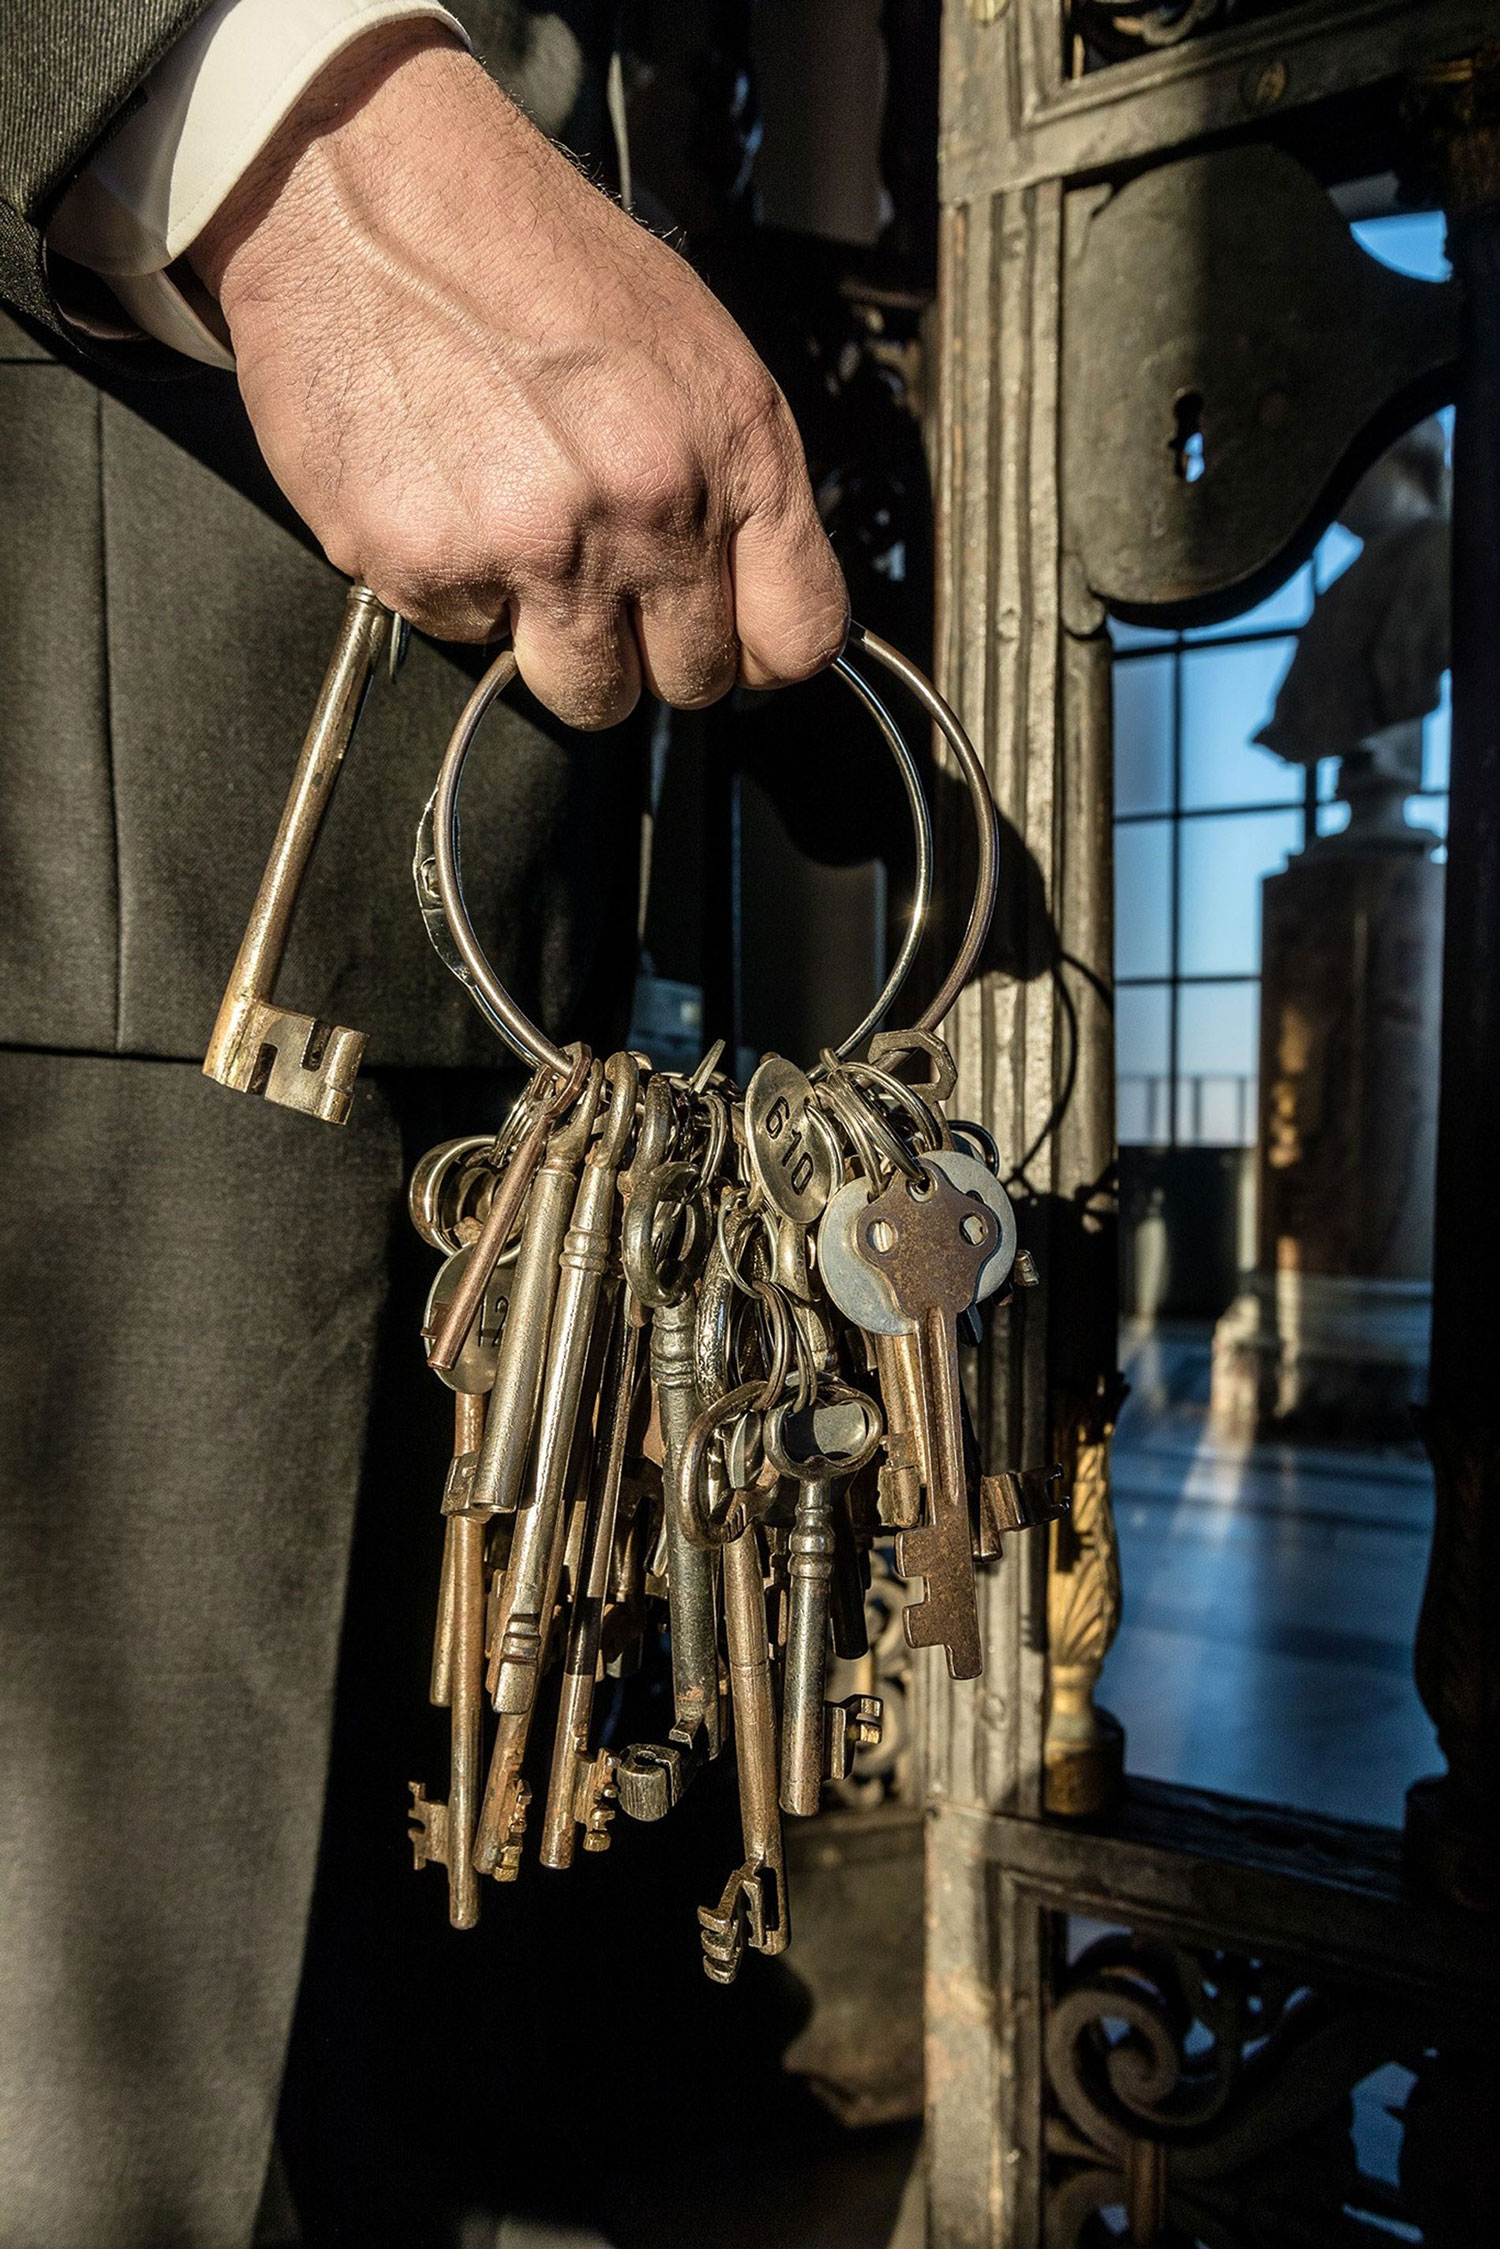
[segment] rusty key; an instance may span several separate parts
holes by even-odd
[[[924,1598],[905,1609],[904,1626],[911,1647],[943,1646],[952,1678],[977,1678],[982,1668],[962,1430],[956,1323],[973,1301],[981,1272],[1000,1240],[1000,1220],[979,1196],[960,1192],[931,1157],[922,1157],[923,1186],[899,1176],[860,1212],[854,1227],[854,1252],[887,1278],[899,1312],[917,1328],[931,1467],[927,1522],[898,1536],[898,1570],[924,1578]]]

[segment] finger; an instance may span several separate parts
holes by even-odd
[[[536,697],[568,725],[592,732],[621,722],[634,707],[641,689],[641,663],[634,632],[622,606],[560,612],[540,600],[521,598],[516,602],[513,640],[519,672]]]
[[[662,701],[683,710],[705,707],[729,691],[739,674],[740,652],[734,629],[732,592],[727,557],[721,553],[708,560],[698,581],[641,597],[636,624],[646,686]]]
[[[738,529],[731,546],[735,628],[741,649],[740,678],[750,688],[769,688],[808,678],[823,669],[842,649],[849,620],[848,597],[842,574],[816,513],[810,489],[799,474],[800,487],[786,501],[756,510]]]

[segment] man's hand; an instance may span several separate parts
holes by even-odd
[[[575,726],[608,726],[629,712],[642,685],[680,707],[709,703],[738,679],[757,688],[800,679],[820,669],[840,648],[847,615],[844,585],[816,515],[797,434],[784,399],[736,325],[681,259],[597,192],[449,38],[418,26],[362,41],[326,71],[190,253],[228,318],[248,410],[272,472],[335,563],[424,630],[452,639],[487,640],[510,618],[520,670],[538,697]]]

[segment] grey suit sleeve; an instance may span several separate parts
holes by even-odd
[[[0,294],[20,311],[60,333],[65,329],[47,279],[41,234],[51,209],[101,138],[166,51],[206,8],[210,0],[0,0]]]

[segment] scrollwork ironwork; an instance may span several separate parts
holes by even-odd
[[[1087,2249],[1119,2238],[1104,2213],[1123,2212],[1130,2242],[1190,2249],[1317,2249],[1390,2241],[1394,2224],[1407,2240],[1446,2238],[1427,2229],[1405,2188],[1362,2171],[1353,2133],[1355,2087],[1392,2062],[1402,2063],[1421,2081],[1433,2064],[1432,2032],[1391,2002],[1314,1989],[1292,1972],[1228,1952],[1199,1950],[1120,1932],[1100,1938],[1058,1976],[1047,2006],[1044,2054],[1048,2087],[1046,2249]]]

